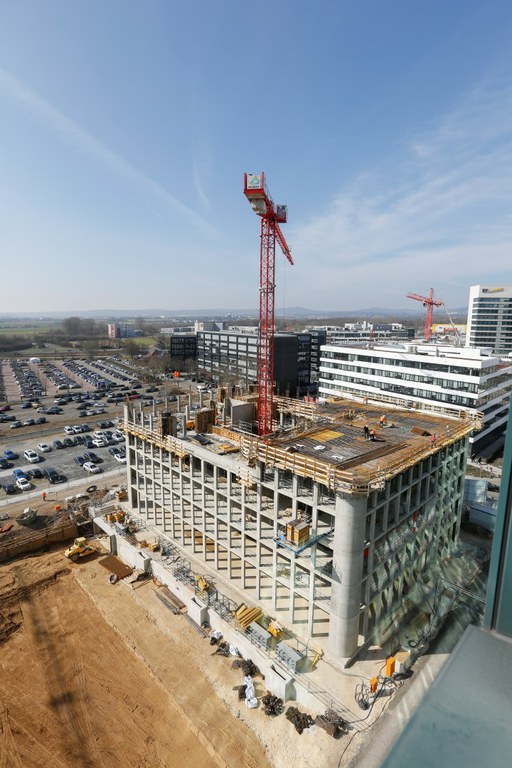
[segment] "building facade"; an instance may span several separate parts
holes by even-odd
[[[209,376],[215,381],[225,382],[231,380],[246,390],[257,384],[258,336],[254,331],[249,333],[230,330],[231,331],[202,331],[197,334],[197,369]],[[312,387],[311,357],[312,339],[310,333],[276,333],[274,339],[274,376],[276,392],[292,396],[308,394]]]
[[[197,442],[194,433],[168,434],[159,415],[125,408],[128,496],[133,513],[176,546],[198,572],[212,574],[218,589],[233,589],[249,603],[259,605],[268,616],[276,617],[305,643],[310,638],[337,657],[350,657],[365,642],[384,638],[397,618],[413,606],[415,591],[457,546],[470,422],[468,418],[448,419],[432,414],[403,414],[346,402],[336,406],[318,406],[277,398],[287,436],[264,441],[215,427]],[[367,441],[364,427],[369,423],[381,430],[377,442]],[[383,410],[393,422],[388,430],[377,424]],[[310,424],[305,432],[292,426],[296,417]]]
[[[169,338],[169,351],[171,359],[171,364],[175,366],[182,365],[187,362],[191,362],[196,363],[197,351],[197,337],[195,333],[173,333]]]
[[[509,356],[512,352],[512,285],[500,286],[487,286],[477,285],[470,287],[468,317],[468,329],[466,343],[468,347],[490,347],[496,356]]]
[[[320,372],[319,393],[324,396],[380,398],[384,396],[398,405],[419,408],[435,405],[456,411],[460,409],[483,413],[483,429],[470,438],[471,454],[490,454],[503,446],[508,417],[512,379],[512,364],[506,364],[486,350],[428,344],[417,345],[360,347],[343,347],[327,345],[323,347]]]

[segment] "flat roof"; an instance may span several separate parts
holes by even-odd
[[[291,436],[273,439],[272,443],[290,454],[298,453],[333,465],[339,469],[350,469],[365,466],[376,471],[392,465],[405,454],[410,455],[431,451],[468,433],[470,429],[466,419],[452,419],[428,412],[393,408],[388,406],[355,403],[351,400],[317,406],[316,413],[325,417],[325,423]],[[375,433],[374,440],[367,438],[364,427]]]

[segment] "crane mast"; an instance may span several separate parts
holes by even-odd
[[[443,305],[442,300],[435,300],[433,288],[431,288],[429,297],[422,296],[414,293],[408,293],[407,298],[413,299],[422,302],[424,307],[427,309],[425,324],[425,339],[430,341],[432,333],[433,307],[438,307]]]
[[[263,172],[259,174],[244,174],[244,193],[256,214],[261,217],[260,234],[260,278],[258,356],[258,435],[264,437],[272,432],[274,381],[274,332],[275,314],[274,310],[275,298],[275,251],[276,239],[287,260],[293,265],[293,261],[290,250],[279,225],[287,222],[287,208],[283,205],[275,205],[265,184],[265,176]]]

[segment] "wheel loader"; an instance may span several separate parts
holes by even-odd
[[[75,539],[73,545],[67,549],[64,553],[65,556],[74,562],[80,559],[97,552],[92,546],[88,544],[85,537],[80,537]]]

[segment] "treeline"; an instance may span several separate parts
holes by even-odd
[[[5,354],[27,349],[32,347],[33,343],[30,338],[17,335],[14,336],[0,335],[0,352]]]

